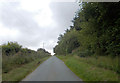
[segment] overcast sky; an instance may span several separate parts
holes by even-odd
[[[64,33],[64,30],[68,28],[72,24],[71,21],[75,15],[75,13],[78,9],[79,7],[78,3],[74,2],[67,2],[69,1],[63,2],[56,2],[52,0],[0,0],[0,44],[3,44],[8,42],[9,41],[16,41],[23,46],[28,48],[31,49],[36,50],[39,48],[43,48],[43,41],[44,43],[44,48],[48,51],[53,54],[53,48],[57,43],[59,34]]]

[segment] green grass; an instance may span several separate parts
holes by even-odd
[[[30,73],[36,69],[42,62],[49,58],[50,57],[46,57],[41,59],[36,59],[36,60],[29,63],[23,65],[17,68],[11,70],[10,72],[2,74],[2,81],[20,81],[24,78]],[[40,62],[40,64],[37,63]]]
[[[75,59],[79,59],[78,60],[92,65],[102,68],[103,68],[114,71],[117,73],[120,72],[118,64],[119,62],[118,61],[118,57],[111,58],[110,56],[98,56],[97,60],[96,58],[91,56],[91,57],[80,58],[79,56],[73,56],[77,58]]]
[[[91,63],[88,63],[87,60],[79,57],[73,56],[56,56],[60,59],[63,60],[66,65],[66,67],[67,65],[69,69],[70,67],[71,71],[72,71],[79,77],[84,81],[118,81],[118,79],[119,73],[118,75],[115,71],[108,69],[104,69],[106,68],[102,67],[96,65],[94,65],[99,63],[94,62],[94,64]],[[89,59],[93,60],[90,58],[89,58]]]

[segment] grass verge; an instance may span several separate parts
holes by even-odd
[[[72,71],[80,78],[84,81],[86,82],[95,81],[118,81],[118,76],[120,75],[115,72],[111,70],[99,67],[95,65],[91,64],[88,63],[80,59],[80,57],[72,56],[56,56],[63,61],[64,61],[65,65],[69,68],[72,70],[70,71]]]
[[[2,74],[2,81],[20,81],[24,78],[30,73],[36,69],[43,61],[47,60],[50,56],[48,57],[43,58],[39,59],[36,59],[36,60],[29,63],[23,65],[17,68],[11,70],[10,72]]]

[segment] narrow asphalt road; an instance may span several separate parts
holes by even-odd
[[[44,61],[42,64],[41,63],[39,67],[24,79],[21,81],[81,81],[81,79],[80,79],[66,66],[63,61],[62,61],[55,56],[50,57],[48,60]]]

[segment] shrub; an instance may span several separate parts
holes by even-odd
[[[14,68],[20,66],[24,64],[29,63],[35,60],[36,59],[46,57],[50,55],[51,54],[46,51],[45,50],[41,52],[39,51],[36,52],[36,51],[26,48],[20,48],[23,47],[16,42],[9,42],[11,43],[7,42],[9,43],[7,44],[2,45],[2,49],[3,47],[2,52],[3,52],[2,57],[2,73],[7,73]]]

